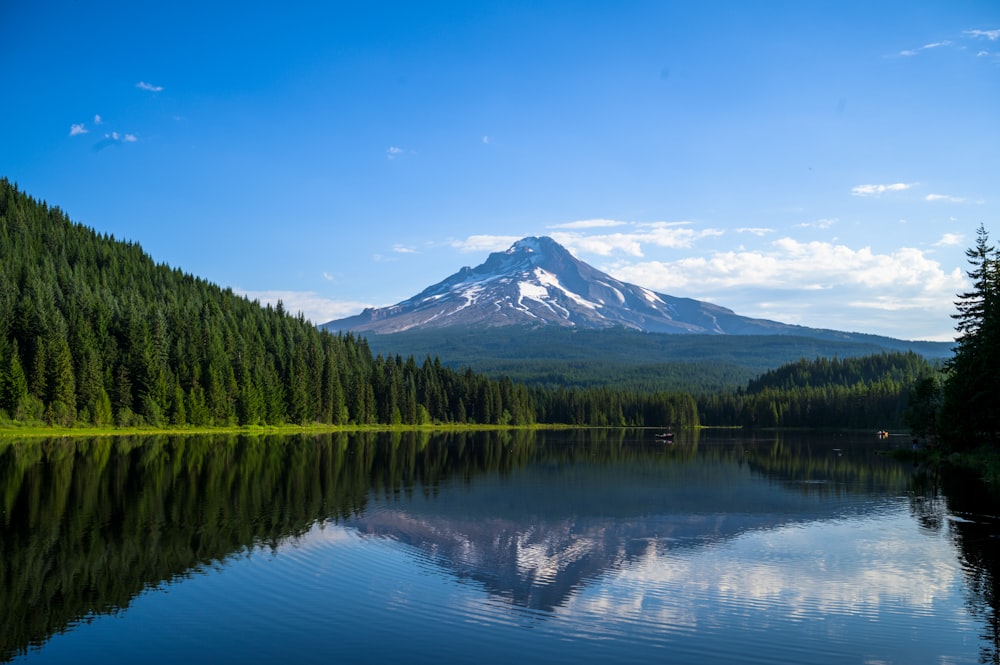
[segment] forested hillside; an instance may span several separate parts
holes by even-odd
[[[787,427],[860,428],[882,429],[907,427],[906,414],[911,388],[924,378],[935,375],[938,370],[919,354],[909,353],[885,353],[856,358],[818,358],[790,363],[770,371],[749,382],[745,390],[699,397],[699,412],[702,420],[711,424],[752,427]]]
[[[428,357],[421,362],[398,355],[373,356],[366,342],[358,337],[320,332],[302,317],[249,300],[169,266],[157,264],[135,243],[120,241],[73,222],[62,211],[30,198],[5,179],[0,180],[0,421],[42,421],[59,425],[240,425],[296,423],[354,424],[448,422],[494,424],[529,424],[537,421],[585,424],[662,424],[664,404],[681,406],[665,412],[678,425],[696,424],[694,402],[684,395],[607,393],[587,390],[537,392],[506,379],[489,379],[470,370],[446,367]]]
[[[849,358],[910,351],[932,359],[950,357],[952,344],[907,341],[853,333],[840,340],[788,335],[653,334],[624,329],[578,330],[553,327],[535,328],[512,326],[493,328],[460,328],[368,335],[368,343],[374,352],[437,357],[453,368],[468,366],[493,378],[508,377],[532,386],[560,388],[584,388],[599,387],[647,392],[688,392],[698,395],[732,391],[746,386],[748,381],[772,369],[806,358],[829,357]]]

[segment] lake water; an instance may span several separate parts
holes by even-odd
[[[22,663],[611,663],[997,663],[1000,547],[1000,509],[972,478],[955,478],[876,454],[886,443],[869,436],[682,434],[667,444],[647,429],[455,434],[344,434],[292,437],[175,437],[0,443],[0,660]]]

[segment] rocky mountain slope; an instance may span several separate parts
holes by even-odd
[[[485,262],[474,268],[466,267],[409,299],[389,307],[367,309],[355,316],[328,322],[320,327],[333,331],[393,333],[419,329],[519,326],[540,327],[555,326],[582,329],[620,328],[659,333],[763,335],[809,335],[810,329],[767,320],[744,317],[724,307],[692,299],[675,297],[620,281],[575,258],[562,246],[549,237],[527,237],[513,244],[508,250],[491,254]],[[829,338],[835,331],[823,331]]]

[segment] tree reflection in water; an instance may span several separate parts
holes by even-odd
[[[918,486],[907,468],[869,455],[830,455],[828,447],[815,448],[808,437],[735,438],[726,445],[701,445],[697,434],[685,434],[669,446],[653,439],[652,433],[632,430],[585,430],[541,432],[515,430],[471,433],[344,433],[287,437],[201,436],[58,440],[0,443],[0,488],[3,498],[0,537],[0,608],[0,659],[7,660],[96,615],[120,611],[141,593],[260,547],[273,547],[307,533],[317,522],[332,521],[385,529],[369,511],[372,500],[419,496],[433,502],[445,483],[482,484],[484,476],[502,479],[530,467],[534,473],[574,466],[586,493],[570,496],[558,491],[523,498],[546,524],[563,525],[568,503],[590,505],[588,516],[601,514],[602,475],[610,468],[658,469],[651,483],[674,485],[676,491],[656,499],[679,511],[697,508],[727,489],[725,477],[710,476],[719,462],[782,485],[787,503],[780,511],[763,504],[756,516],[749,511],[712,534],[700,530],[699,537],[715,537],[772,524],[773,516],[810,508],[810,498],[844,494],[870,487],[901,493],[914,486],[913,513],[927,530],[952,529],[965,558],[972,611],[988,621],[993,648],[983,659],[997,662],[996,581],[997,539],[977,530],[977,523],[945,519],[971,506],[981,513],[983,498],[966,494],[972,484],[944,485],[941,493]],[[499,573],[456,570],[458,574],[480,575],[486,590],[529,605],[554,606],[562,603],[580,580],[599,573],[614,556],[616,543],[605,543],[575,571],[581,578],[561,579],[550,589],[527,588]],[[624,542],[635,535],[624,526],[607,527],[622,515],[666,509],[646,504],[649,494],[634,486],[634,503],[588,523]],[[699,474],[717,485],[685,494],[683,485],[697,483]],[[512,539],[520,527],[510,521]]]

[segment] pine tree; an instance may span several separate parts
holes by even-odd
[[[7,364],[0,376],[0,409],[6,410],[13,419],[23,419],[23,407],[29,394],[27,379],[21,363],[17,340],[14,340],[11,345]]]
[[[957,313],[952,316],[957,320],[958,343],[954,357],[945,365],[948,372],[944,387],[943,435],[950,439],[954,448],[970,447],[975,441],[983,438],[995,444],[1000,422],[1000,312],[1000,272],[996,250],[989,242],[988,234],[982,224],[977,231],[976,245],[965,252],[972,267],[967,273],[972,283],[972,290],[961,294],[956,304]]]

